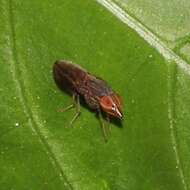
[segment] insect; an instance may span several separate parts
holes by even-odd
[[[117,119],[121,120],[123,116],[122,109],[122,101],[120,96],[115,92],[112,89],[104,80],[91,74],[81,67],[68,61],[63,60],[59,60],[54,63],[53,68],[53,76],[55,81],[59,88],[67,92],[73,96],[73,104],[66,107],[61,111],[65,111],[73,107],[76,107],[76,112],[70,123],[71,124],[79,117],[80,113],[80,100],[83,99],[89,108],[97,112],[102,125],[103,133],[106,140],[107,136],[103,120],[102,114],[105,113],[109,122],[109,117],[119,118]]]

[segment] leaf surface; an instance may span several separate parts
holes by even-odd
[[[1,72],[0,95],[1,99],[0,112],[0,185],[1,189],[89,189],[93,190],[102,189],[145,189],[169,189],[189,189],[189,137],[189,107],[190,103],[189,76],[187,71],[178,67],[175,62],[169,62],[133,30],[95,1],[87,0],[67,1],[51,0],[41,1],[37,0],[25,1],[1,0],[0,11],[0,53]],[[92,73],[103,78],[124,98],[124,117],[122,129],[111,123],[111,134],[108,143],[104,142],[99,122],[94,113],[83,107],[81,116],[75,123],[73,128],[67,127],[75,112],[74,110],[63,113],[56,111],[70,104],[72,99],[56,87],[52,75],[52,67],[54,62],[59,59],[70,60],[82,66]]]

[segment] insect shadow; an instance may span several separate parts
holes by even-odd
[[[123,125],[122,120],[114,117],[109,116],[109,119],[106,113],[102,112],[103,119],[106,121],[107,121],[108,125],[111,124],[112,124],[117,127],[119,128],[123,128]],[[95,115],[96,117],[97,119],[99,117],[97,111]],[[86,104],[86,108],[92,112],[92,110],[90,110],[89,106],[88,108]],[[85,102],[83,103],[85,104]],[[85,107],[85,105],[83,106]]]

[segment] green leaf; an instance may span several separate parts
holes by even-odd
[[[0,86],[0,95],[1,99],[0,112],[0,189],[73,189],[80,190],[115,189],[119,190],[132,189],[156,190],[167,189],[185,190],[190,189],[189,179],[190,159],[190,139],[189,116],[190,112],[189,67],[172,51],[158,41],[159,46],[155,46],[155,41],[150,45],[151,33],[147,33],[146,36],[140,37],[142,33],[137,33],[138,25],[132,29],[96,1],[88,0],[66,1],[54,0],[38,1],[40,0],[26,1],[0,0],[0,61],[1,65]],[[74,110],[63,113],[56,111],[70,104],[72,99],[57,88],[52,76],[52,66],[56,59],[70,60],[85,68],[90,72],[105,79],[124,99],[124,112],[123,129],[111,123],[111,135],[108,142],[104,142],[99,122],[94,113],[83,107],[81,116],[74,124],[73,128],[67,127],[74,114]],[[168,62],[168,57],[172,58]]]

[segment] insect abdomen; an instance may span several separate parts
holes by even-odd
[[[53,72],[54,78],[58,86],[63,90],[65,90],[71,93],[76,92],[77,92],[77,89],[78,85],[84,81],[84,78],[87,72],[78,66],[65,61],[56,61],[53,67]]]

